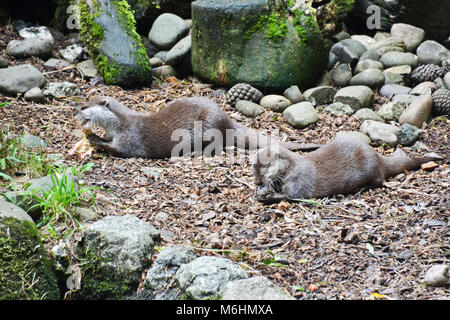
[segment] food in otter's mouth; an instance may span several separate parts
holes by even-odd
[[[72,155],[77,154],[81,160],[91,155],[94,149],[93,148],[90,144],[91,143],[87,140],[86,135],[90,134],[93,132],[88,129],[84,128],[83,131],[84,135],[82,139],[77,142],[74,146],[69,152],[69,155]]]

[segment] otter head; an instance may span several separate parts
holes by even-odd
[[[107,138],[111,139],[115,136],[122,126],[122,122],[118,114],[111,108],[112,104],[119,102],[109,97],[97,97],[92,99],[84,105],[82,106],[80,111],[75,118],[83,122],[83,128],[89,130],[97,126],[99,126],[105,129]]]
[[[255,179],[255,183],[257,186],[257,195],[265,195],[269,193],[277,193],[281,191],[284,181],[284,177],[291,166],[291,161],[287,154],[287,150],[277,145],[275,145],[258,150],[253,157],[251,164],[252,164],[252,169]]]

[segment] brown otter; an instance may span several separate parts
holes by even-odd
[[[355,192],[364,187],[371,188],[380,187],[385,179],[407,170],[418,168],[424,163],[443,159],[435,154],[423,157],[408,157],[402,150],[397,149],[393,156],[387,157],[377,154],[375,150],[367,144],[356,139],[340,138],[323,146],[317,150],[300,157],[299,155],[282,147],[272,146],[258,150],[252,160],[252,168],[255,178],[255,183],[258,187],[256,199],[262,202],[274,202],[283,200],[296,199],[322,198],[338,194],[347,194]]]
[[[84,129],[88,129],[98,125],[106,130],[106,140],[92,133],[87,136],[88,140],[94,145],[102,148],[109,153],[115,156],[124,157],[167,158],[173,156],[177,156],[189,154],[186,150],[204,150],[212,141],[220,147],[232,145],[245,149],[253,150],[275,144],[279,144],[287,149],[296,150],[315,150],[321,145],[311,144],[302,144],[294,142],[283,142],[266,136],[242,125],[234,121],[225,114],[216,103],[204,97],[196,97],[181,99],[170,104],[161,111],[150,115],[136,112],[126,107],[116,100],[109,97],[98,97],[91,100],[81,108],[81,112],[75,117],[79,120],[85,121]],[[233,134],[230,140],[230,130]]]

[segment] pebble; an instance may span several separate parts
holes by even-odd
[[[355,112],[349,105],[341,103],[342,102],[334,102],[336,103],[329,104],[329,105],[325,107],[324,111],[330,113],[335,116],[351,115]]]
[[[396,102],[400,103],[404,105],[409,105],[414,101],[416,100],[417,96],[416,96],[409,94],[397,94],[392,98],[392,102]]]
[[[283,115],[287,122],[295,128],[304,128],[318,121],[318,115],[312,103],[308,102],[301,102],[288,107],[284,110]]]
[[[155,20],[149,32],[148,38],[153,44],[162,49],[169,49],[173,47],[176,43],[188,33],[189,28],[186,24],[183,19],[178,16],[174,14],[168,13],[163,13]]]
[[[47,27],[43,26],[39,27],[34,27],[22,28],[18,31],[19,35],[22,39],[37,39],[48,40],[52,42],[53,44],[54,40],[54,39],[51,33],[48,29]]]
[[[6,48],[5,53],[8,55],[20,58],[25,57],[35,56],[43,58],[48,57],[52,52],[54,46],[53,42],[47,39],[31,38],[32,39],[15,40],[11,40],[8,44]]]
[[[388,102],[390,103],[383,104],[380,108],[376,113],[385,120],[388,121],[398,121],[398,120],[405,109],[405,107],[403,104],[394,102]]]
[[[378,61],[381,56],[380,56],[376,50],[370,49],[372,50],[368,50],[360,57],[359,61],[362,61],[368,59],[375,61]]]
[[[58,98],[73,96],[80,94],[80,90],[75,83],[65,81],[63,82],[52,82],[47,85],[44,91],[44,95],[49,95]]]
[[[416,127],[412,125],[405,123],[403,124],[402,124],[397,132],[398,143],[404,146],[410,146],[414,144],[418,139],[422,131]]]
[[[285,90],[283,94],[284,96],[294,104],[299,102],[303,102],[305,99],[302,93],[297,85],[292,85],[292,86]]]
[[[384,122],[383,118],[382,118],[371,109],[367,108],[362,108],[355,112],[352,117],[353,117],[362,122],[366,120],[372,120],[382,122]]]
[[[153,76],[158,78],[165,79],[177,75],[177,72],[175,68],[171,66],[167,65],[162,65],[164,66],[157,67],[152,69]]]
[[[403,52],[399,52],[391,51],[382,55],[380,59],[380,62],[382,62],[385,68],[389,68],[398,66],[407,65],[411,66],[413,68],[417,67],[419,62],[419,60],[417,56],[409,52],[405,53]]]
[[[71,64],[65,60],[53,58],[49,58],[44,64],[44,67],[52,68],[57,69],[61,69],[66,67],[71,66]]]
[[[420,83],[420,84],[413,88],[410,92],[411,95],[420,95],[427,94],[431,95],[436,89],[437,91],[437,87],[435,83],[428,81],[426,82]],[[450,75],[450,73],[447,74]]]
[[[35,87],[42,87],[46,84],[46,80],[44,76],[38,69],[31,65],[19,65],[17,66],[9,67],[0,69],[0,91],[7,94],[11,94],[24,93],[31,89]]]
[[[403,76],[400,74],[393,73],[384,71],[385,81],[385,85],[388,84],[393,84],[405,86],[406,84]]]
[[[427,121],[431,113],[432,105],[432,99],[431,95],[423,95],[416,98],[408,107],[402,114],[400,117],[399,122],[401,124],[407,123],[416,127],[421,128],[423,123]]]
[[[386,84],[380,88],[379,93],[382,96],[386,97],[390,97],[397,94],[408,94],[411,90],[411,88],[405,86],[393,84]]]
[[[88,59],[77,64],[77,66],[81,71],[86,78],[94,78],[99,76],[98,72],[94,63],[92,59]]]
[[[75,44],[73,45],[67,46],[66,48],[59,50],[59,51],[63,58],[71,63],[75,62],[76,61],[81,57],[83,53],[83,48],[80,46]]]
[[[442,61],[446,60],[446,59],[450,58],[450,54],[446,47],[437,42],[433,40],[427,40],[420,45],[417,49],[417,53],[419,60],[420,64],[433,64],[440,65]]]
[[[408,24],[400,23],[396,23],[392,25],[390,32],[392,37],[401,39],[405,45],[405,49],[410,52],[415,51],[418,46],[423,42],[425,35],[425,31],[422,29]]]
[[[385,79],[384,73],[380,70],[378,69],[370,68],[359,73],[352,77],[349,84],[352,85],[363,85],[369,87],[373,89],[383,86]]]
[[[25,148],[28,149],[45,148],[47,147],[47,143],[42,139],[34,135],[29,134],[25,134],[22,139],[21,141]]]
[[[386,72],[402,75],[407,75],[409,76],[411,74],[412,70],[411,66],[407,65],[402,65],[400,66],[393,67],[383,70]]]
[[[149,59],[149,62],[152,68],[154,68],[162,66],[164,63],[160,58],[154,57]]]
[[[304,98],[315,106],[324,105],[328,104],[332,102],[337,91],[336,89],[330,86],[321,86],[313,88],[306,90],[303,94]]]
[[[179,64],[184,61],[187,57],[190,57],[191,47],[191,35],[188,35],[179,41],[171,48],[167,54],[166,58],[165,63],[169,65],[175,66]]]
[[[264,108],[261,106],[253,102],[245,100],[239,100],[236,104],[235,106],[236,110],[248,117],[255,117],[259,115],[264,112]]]
[[[443,264],[438,264],[440,265],[434,265],[428,269],[425,275],[424,281],[426,285],[431,286],[437,287],[438,286],[446,286],[448,281],[448,268],[447,266]]]
[[[369,36],[365,35],[353,35],[352,34],[351,39],[355,40],[359,42],[367,48],[370,45],[376,42],[374,39]]]
[[[283,112],[286,108],[292,104],[288,99],[283,96],[279,95],[271,94],[273,95],[267,95],[263,97],[260,101],[260,105],[264,108],[269,109],[276,112]]]
[[[383,70],[383,65],[381,62],[374,60],[370,59],[366,59],[364,60],[360,60],[356,66],[355,70],[355,74],[357,74],[368,69],[376,69]]]
[[[39,87],[35,87],[25,92],[24,96],[25,100],[30,101],[38,102],[42,102],[44,100],[44,96],[42,91]]]
[[[343,87],[347,86],[351,79],[353,75],[352,76],[352,71],[350,65],[345,63],[340,63],[332,70],[330,74],[331,80],[334,85],[338,87]]]
[[[356,111],[362,108],[368,108],[372,107],[374,99],[374,93],[369,87],[365,86],[350,86],[341,89],[337,92],[334,98],[334,102],[341,102],[349,105],[352,109]]]
[[[372,143],[371,142],[371,139],[366,135],[360,132],[356,131],[339,131],[341,132],[337,132],[336,135],[335,139],[340,138],[350,138],[359,140],[368,144]]]
[[[398,128],[392,125],[376,121],[371,120],[367,120],[362,123],[360,130],[361,132],[369,136],[372,142],[378,145],[386,144],[394,148],[397,145],[398,141],[397,135],[396,135]]]

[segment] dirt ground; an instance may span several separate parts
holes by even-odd
[[[156,112],[166,104],[180,98],[200,95],[211,97],[234,119],[267,134],[278,129],[286,140],[316,143],[326,143],[333,139],[337,131],[359,130],[359,122],[347,116],[337,117],[320,112],[318,123],[302,130],[294,129],[284,121],[282,115],[267,111],[256,119],[246,118],[225,103],[225,90],[191,79],[170,82],[156,81],[152,87],[135,90],[126,90],[83,79],[77,69],[62,71],[44,68],[40,59],[14,59],[3,55],[10,65],[30,63],[46,74],[48,81],[70,81],[76,83],[82,92],[79,96],[59,99],[49,99],[44,103],[28,103],[21,97],[0,97],[0,102],[8,101],[12,104],[0,108],[0,126],[9,125],[12,132],[19,133],[25,132],[39,136],[48,143],[48,153],[63,153],[64,163],[71,166],[91,162],[95,165],[85,178],[87,185],[104,188],[96,192],[97,204],[95,209],[101,216],[132,214],[150,223],[164,232],[161,247],[173,244],[193,245],[202,255],[211,254],[227,257],[239,263],[252,275],[264,275],[298,299],[450,299],[450,288],[429,288],[423,284],[425,272],[435,263],[449,264],[450,247],[449,226],[449,120],[432,121],[424,131],[420,140],[433,151],[447,157],[435,170],[407,172],[388,180],[383,187],[351,195],[320,199],[320,204],[286,203],[264,205],[254,200],[255,189],[247,154],[245,163],[229,163],[222,157],[175,162],[169,160],[119,159],[96,150],[91,157],[81,160],[75,156],[70,156],[69,151],[80,139],[79,133],[80,125],[74,118],[78,106],[93,96],[102,95],[112,96],[134,110],[145,112]],[[0,27],[0,56],[9,40],[19,38],[11,29]],[[162,174],[157,178],[148,177],[145,172],[148,167],[163,168]],[[59,58],[59,49],[69,44],[67,39],[58,43],[53,55]],[[378,151],[384,154],[391,154],[394,149],[379,147]],[[411,148],[403,148],[408,152],[412,152]]]

